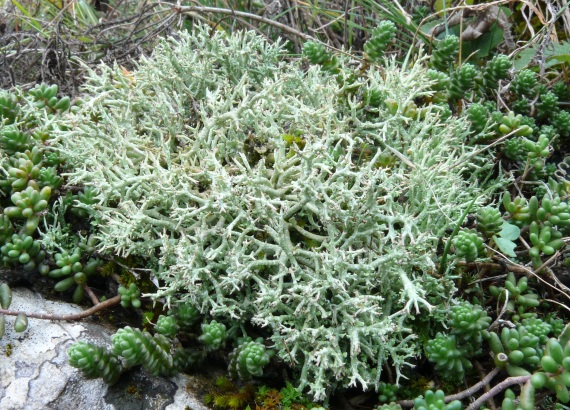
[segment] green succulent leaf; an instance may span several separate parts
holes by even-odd
[[[21,313],[16,316],[16,318],[14,322],[14,330],[17,332],[22,332],[26,330],[28,326],[28,320],[27,316],[23,313]]]
[[[11,289],[8,284],[4,283],[0,283],[0,307],[3,309],[9,309],[12,299],[12,294]]]

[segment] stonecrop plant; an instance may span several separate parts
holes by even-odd
[[[440,281],[425,281],[437,268],[433,257],[439,238],[456,225],[468,206],[485,204],[494,185],[487,183],[493,165],[485,151],[463,144],[471,132],[466,121],[452,116],[444,120],[442,106],[428,104],[416,110],[414,100],[432,95],[434,83],[421,59],[403,68],[386,56],[382,67],[373,66],[358,78],[346,59],[340,56],[333,71],[314,66],[304,71],[301,62],[284,60],[284,47],[268,43],[253,33],[213,34],[201,26],[191,33],[182,32],[164,41],[131,74],[118,67],[103,66],[92,72],[85,86],[86,95],[57,136],[59,154],[65,159],[67,183],[88,187],[94,200],[85,205],[97,229],[98,251],[146,257],[160,267],[154,273],[162,285],[154,296],[190,305],[217,321],[256,327],[282,360],[295,366],[299,386],[321,401],[336,387],[356,386],[378,388],[384,362],[395,368],[397,378],[422,349],[406,320],[433,309],[428,300],[447,300],[452,297]],[[365,96],[374,95],[375,104],[367,105]],[[259,353],[260,367],[267,360]]]

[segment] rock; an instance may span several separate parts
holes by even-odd
[[[67,350],[72,343],[81,340],[106,346],[110,346],[110,336],[114,333],[115,329],[87,320],[79,322],[60,322],[30,319],[28,329],[21,333],[16,333],[13,328],[14,317],[8,316],[6,320],[6,333],[0,341],[0,406],[3,410],[22,409],[34,410],[39,409],[75,410],[90,409],[110,410],[114,409],[127,410],[133,409],[198,410],[208,410],[197,398],[201,395],[192,392],[191,388],[195,383],[195,378],[185,375],[179,375],[173,378],[154,377],[139,367],[122,375],[118,383],[109,387],[101,379],[87,380],[78,369],[71,367],[67,362]],[[81,310],[78,306],[66,303],[47,301],[39,294],[24,288],[12,288],[13,298],[10,310],[40,313],[65,314],[76,313]]]

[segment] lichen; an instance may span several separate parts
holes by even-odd
[[[59,149],[68,166],[67,183],[90,186],[97,192],[96,203],[88,206],[98,229],[99,249],[123,256],[136,255],[160,262],[155,274],[163,285],[154,296],[188,302],[216,319],[248,322],[266,329],[280,358],[299,369],[299,387],[308,389],[318,399],[323,399],[336,386],[378,387],[383,362],[390,362],[400,378],[402,369],[419,350],[406,321],[410,316],[430,310],[429,291],[422,286],[422,278],[435,270],[434,254],[439,239],[453,226],[474,197],[480,205],[488,198],[477,180],[485,180],[493,167],[483,151],[463,144],[470,133],[467,122],[451,117],[442,122],[440,107],[430,105],[410,112],[415,100],[434,93],[422,60],[403,68],[391,60],[383,67],[372,67],[351,86],[354,94],[339,88],[336,78],[314,66],[304,71],[298,62],[282,59],[283,49],[249,32],[227,35],[198,28],[192,35],[185,32],[162,42],[128,77],[120,68],[103,66],[91,75],[85,89],[87,94],[58,137]],[[358,82],[390,100],[376,109],[364,108]],[[349,60],[339,57],[339,76],[352,70]]]

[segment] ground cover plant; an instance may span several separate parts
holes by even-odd
[[[429,54],[403,53],[397,24],[386,19],[369,32],[360,55],[337,53],[314,39],[303,44],[303,59],[289,57],[287,45],[272,44],[250,32],[234,33],[198,26],[164,41],[134,69],[102,66],[90,71],[82,99],[65,115],[69,103],[51,86],[3,96],[2,126],[6,197],[3,203],[7,235],[3,249],[5,264],[35,270],[55,279],[55,288],[79,301],[85,292],[93,299],[88,282],[113,271],[150,273],[160,287],[147,287],[144,298],[133,275],[114,276],[124,284],[110,303],[94,300],[97,309],[116,303],[139,309],[149,297],[163,306],[141,330],[130,326],[117,331],[109,348],[79,342],[69,350],[70,362],[88,377],[101,377],[112,385],[128,368],[142,364],[150,373],[166,375],[201,368],[206,356],[227,358],[229,376],[240,385],[221,379],[206,399],[218,408],[311,408],[354,390],[375,391],[367,403],[380,409],[423,408],[561,408],[569,402],[567,305],[568,235],[568,139],[570,135],[569,90],[563,64],[516,69],[517,61],[499,54],[463,62],[464,41],[444,31],[433,41]],[[278,389],[260,388],[251,383],[280,371],[287,372],[293,384]],[[0,294],[2,314],[17,316],[15,326],[23,331],[27,315],[9,311],[10,289],[3,284]],[[420,374],[433,378],[428,384],[409,383]],[[91,222],[77,228],[78,216]],[[12,232],[31,237],[19,242]]]

